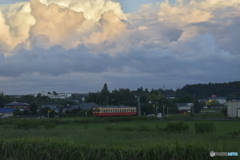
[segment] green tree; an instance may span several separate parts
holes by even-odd
[[[0,106],[1,108],[4,107],[4,100],[3,102],[4,97],[4,93],[2,91],[1,95],[0,99],[1,97]]]
[[[34,102],[30,104],[29,108],[32,114],[33,115],[37,115],[38,105],[36,102]]]
[[[54,91],[53,92],[54,95],[58,95],[58,93]]]
[[[104,104],[108,105],[109,103],[109,97],[110,93],[108,89],[107,84],[105,83],[102,90],[101,91],[100,99],[103,101],[105,101],[103,99],[105,98],[106,99],[106,103]]]

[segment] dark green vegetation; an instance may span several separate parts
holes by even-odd
[[[183,88],[179,89],[176,90],[176,97],[194,96],[198,99],[208,98],[211,95],[216,95],[219,97],[227,97],[227,100],[238,99],[240,99],[240,89],[239,91],[240,85],[240,81],[234,81],[236,82],[222,83],[217,83],[201,84],[185,85]]]
[[[0,107],[4,107],[4,104],[16,101],[19,102],[24,102],[30,104],[29,108],[31,112],[27,111],[22,112],[16,109],[15,115],[47,115],[47,111],[51,108],[41,108],[41,111],[37,112],[38,111],[37,107],[38,107],[42,104],[52,104],[57,105],[59,112],[55,113],[53,110],[50,114],[50,118],[62,112],[63,108],[73,105],[83,105],[81,100],[83,96],[85,97],[85,103],[94,102],[100,105],[117,105],[134,106],[138,106],[137,98],[134,96],[139,96],[141,105],[141,115],[153,114],[155,111],[154,103],[150,105],[148,101],[157,102],[158,106],[158,112],[162,112],[164,110],[165,113],[173,114],[177,113],[177,103],[194,103],[194,107],[192,110],[193,113],[199,113],[207,104],[198,102],[198,99],[206,99],[214,94],[218,96],[227,97],[227,100],[240,99],[240,80],[235,82],[225,83],[216,83],[202,84],[186,85],[182,88],[176,90],[168,89],[153,89],[150,91],[141,87],[135,90],[126,89],[122,88],[109,91],[106,83],[100,92],[91,93],[91,91],[88,95],[82,95],[72,94],[72,96],[67,99],[51,99],[47,96],[43,96],[39,93],[36,98],[32,95],[26,95],[19,97],[10,96],[6,95],[2,92],[0,98]],[[81,109],[77,108],[66,112],[67,115],[76,116],[83,115]],[[212,104],[207,106],[213,111],[211,107],[219,107],[219,104]],[[224,110],[220,110],[226,117],[226,109]],[[54,90],[53,92],[56,96],[57,93]],[[170,97],[175,97],[175,99],[171,99]],[[87,115],[91,115],[90,111]],[[207,112],[210,109],[206,109]],[[77,100],[78,102],[72,100]]]
[[[202,133],[200,134],[214,132],[216,128],[215,129],[214,123],[209,121],[210,122],[204,121],[202,122],[195,122],[194,126],[195,124],[195,132],[198,133]]]
[[[173,159],[197,159],[238,159],[235,157],[223,157],[211,158],[209,155],[210,151],[223,152],[236,152],[240,153],[240,121],[166,121],[160,120],[150,117],[128,117],[122,118],[117,117],[113,118],[82,118],[36,119],[23,120],[13,119],[0,119],[0,160],[38,159],[41,160],[57,160],[61,159],[66,160],[84,159],[88,160],[97,159],[130,159],[142,160]],[[208,124],[214,128],[213,132],[205,132],[201,134],[196,133],[196,124]],[[32,123],[30,128],[16,128],[21,123],[25,124]],[[54,128],[47,129],[46,124],[54,124]],[[39,127],[33,127],[34,124]]]

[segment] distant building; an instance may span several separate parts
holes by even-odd
[[[64,108],[64,111],[68,110],[69,111],[73,110],[74,109],[89,110],[90,110],[95,107],[98,107],[99,105],[93,102],[89,103],[84,103],[76,105],[72,105],[67,108]]]
[[[83,103],[81,107],[82,110],[90,110],[94,107],[98,107],[99,105],[93,102],[89,102],[91,103]]]
[[[228,98],[224,97],[212,97],[208,98],[208,101],[216,101],[220,104],[222,105],[226,104],[226,99]],[[215,95],[214,94],[214,96],[215,96]]]
[[[5,117],[12,117],[13,115],[14,109],[12,108],[0,108],[0,115],[2,118]]]
[[[47,108],[50,108],[50,110],[55,111],[57,114],[59,111],[57,107],[57,105],[41,105],[39,109],[45,108],[49,107]]]
[[[29,104],[25,103],[12,102],[12,103],[5,104],[4,107],[5,108],[11,108],[16,109],[19,108],[17,109],[29,110]]]
[[[56,110],[57,109],[57,105],[42,105],[39,107],[44,108],[48,107],[52,110]]]
[[[41,95],[43,96],[47,96],[52,99],[66,99],[72,96],[72,94],[70,93],[58,93],[56,94],[52,93],[48,94],[48,92],[42,91]]]
[[[192,108],[194,105],[194,103],[179,103],[177,104],[178,112],[181,113],[190,113]]]
[[[227,113],[229,117],[234,117],[232,118],[236,117],[239,117],[240,119],[240,101],[228,101],[227,104]]]

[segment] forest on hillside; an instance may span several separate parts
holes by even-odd
[[[215,83],[203,84],[199,84],[185,85],[183,88],[179,89],[176,90],[176,97],[178,98],[188,96],[193,96],[197,98],[198,99],[206,99],[212,95],[216,95],[218,97],[227,97],[227,100],[231,100],[235,99],[236,100],[240,100],[240,81],[234,81],[236,82],[222,83]]]

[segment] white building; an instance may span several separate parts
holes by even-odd
[[[194,103],[178,103],[177,106],[179,112],[184,113],[190,113],[192,108],[194,105]]]
[[[48,94],[48,92],[42,91],[41,95],[43,96],[47,96],[52,99],[66,99],[72,96],[72,94],[70,93],[57,93],[57,95],[56,95],[53,93]]]
[[[227,113],[229,117],[234,117],[232,118],[236,117],[239,117],[240,119],[240,101],[228,101],[227,104]]]

